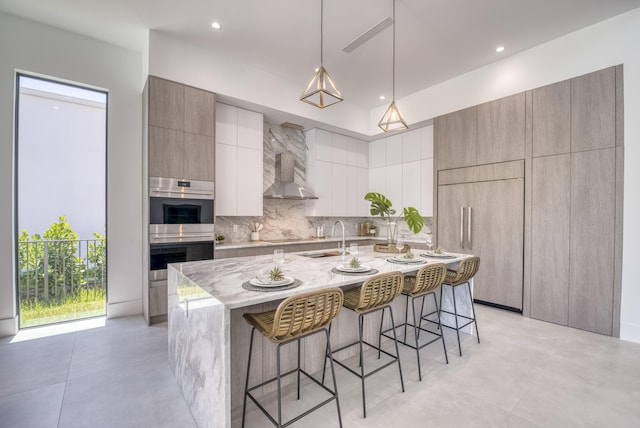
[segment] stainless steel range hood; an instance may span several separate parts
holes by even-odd
[[[294,182],[294,156],[290,153],[286,152],[284,153],[276,154],[275,167],[275,181],[264,193],[264,198],[271,199],[294,199],[299,200],[318,199],[311,190],[299,185]]]

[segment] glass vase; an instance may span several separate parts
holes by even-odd
[[[390,244],[395,245],[397,237],[397,225],[396,223],[389,220],[388,222],[387,233],[387,243]]]

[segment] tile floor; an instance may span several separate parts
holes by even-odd
[[[401,347],[406,392],[401,394],[397,369],[392,366],[367,380],[367,419],[362,418],[359,380],[341,368],[336,368],[344,427],[407,427],[422,426],[445,427],[640,427],[640,345],[521,317],[515,314],[477,305],[481,342],[477,344],[474,337],[463,337],[463,357],[458,357],[455,335],[448,331],[446,337],[450,363],[446,365],[438,342],[422,350],[423,382],[418,382],[415,351]],[[148,328],[140,316],[105,321],[92,319],[93,328],[81,331],[69,323],[49,329],[68,329],[66,333],[38,339],[41,330],[25,330],[15,337],[0,339],[0,427],[24,428],[53,427],[196,427],[167,363],[166,323]],[[306,428],[337,426],[335,404],[330,404],[293,425]],[[247,427],[267,427],[270,423],[250,403]],[[303,389],[302,404],[319,397],[314,386]],[[239,413],[235,412],[234,426],[239,424]]]

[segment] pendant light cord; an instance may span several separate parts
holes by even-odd
[[[320,51],[321,65],[322,68],[323,64],[323,0],[321,0],[321,32],[320,30],[321,36],[320,47],[321,53]]]
[[[396,36],[396,0],[393,0],[393,45],[392,52],[393,50],[392,73],[392,101],[395,101],[395,72],[396,66],[395,62],[396,60],[395,56]]]

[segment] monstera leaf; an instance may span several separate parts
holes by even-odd
[[[379,193],[374,192],[370,192],[365,195],[364,199],[371,203],[370,212],[372,216],[390,217],[390,216],[395,214],[396,210],[392,208],[392,204],[390,200],[383,195]]]
[[[390,221],[392,216],[396,214],[396,210],[392,206],[392,202],[387,197],[380,193],[370,192],[365,195],[364,199],[371,203],[370,210],[371,215],[385,217]],[[408,227],[414,234],[418,234],[423,229],[424,223],[424,219],[417,209],[413,207],[407,207],[403,209],[403,216]]]
[[[406,223],[409,228],[414,234],[418,234],[423,228],[424,224],[424,220],[423,218],[416,208],[412,207],[405,207],[404,210],[404,218]]]

